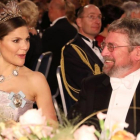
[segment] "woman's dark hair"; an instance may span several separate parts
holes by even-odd
[[[80,8],[77,13],[77,16],[78,18],[81,17],[84,11],[84,6],[80,7]]]
[[[108,5],[101,6],[100,9],[101,12],[103,17],[102,22],[103,29],[105,26],[106,28],[108,24],[110,24],[115,20],[120,18],[124,12],[124,10],[117,6],[112,4],[106,4]]]
[[[20,17],[14,17],[16,18],[12,18],[6,21],[2,22],[0,20],[0,40],[2,40],[5,36],[9,34],[9,32],[11,32],[18,28],[23,26],[27,26],[25,20],[24,20]]]

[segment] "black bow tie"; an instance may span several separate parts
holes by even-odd
[[[95,39],[94,41],[92,41],[93,46],[91,47],[94,48],[95,46],[98,47],[98,43]],[[81,34],[78,35],[80,36],[84,39],[90,42],[90,40],[86,37]]]
[[[96,40],[92,41],[93,46],[92,47],[93,49],[95,46],[98,47],[98,42]]]

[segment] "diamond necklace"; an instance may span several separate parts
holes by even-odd
[[[0,75],[0,83],[4,82],[4,81],[8,80],[14,76],[18,76],[19,67],[17,66],[15,70],[13,70],[12,74],[7,77],[6,77],[2,75]]]

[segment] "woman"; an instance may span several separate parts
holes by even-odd
[[[19,8],[20,9],[22,14],[22,18],[26,21],[28,28],[30,36],[30,48],[27,54],[25,61],[25,66],[31,69],[32,70],[34,70],[36,65],[36,63],[38,59],[42,52],[42,46],[41,39],[39,35],[39,34],[35,28],[36,28],[36,26],[39,16],[39,11],[37,6],[34,2],[27,0],[23,0],[25,1],[22,1],[18,4]]]
[[[75,7],[73,3],[69,1],[65,1],[66,5],[66,15],[68,20],[77,30],[78,32],[78,26],[76,24],[76,20],[75,11]]]
[[[101,11],[103,17],[102,22],[102,32],[98,35],[97,35],[95,39],[98,41],[98,46],[101,47],[101,42],[103,42],[103,41],[106,37],[108,33],[108,28],[109,26],[113,21],[118,19],[123,15],[124,11],[124,10],[117,6],[112,4],[106,4],[108,5],[104,5],[100,7],[100,11]]]
[[[42,109],[43,115],[45,115],[47,120],[57,120],[52,100],[50,89],[48,84],[46,81],[45,77],[41,73],[33,71],[24,66],[25,59],[30,43],[29,44],[30,37],[29,35],[27,26],[25,21],[21,18],[20,11],[16,9],[15,11],[15,9],[17,5],[14,1],[9,1],[5,8],[5,14],[1,15],[1,11],[0,14],[0,100],[1,98],[0,105],[0,113],[2,116],[1,118],[5,120],[14,119],[12,120],[18,121],[20,115],[21,115],[27,110],[32,108],[33,107],[33,103],[36,102],[38,107]],[[8,13],[11,12],[10,14]]]

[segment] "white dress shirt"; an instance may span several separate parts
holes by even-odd
[[[117,123],[125,122],[126,117],[132,100],[138,84],[140,80],[140,69],[138,69],[138,70],[130,74],[124,78],[110,78],[111,85],[113,90],[112,89],[112,93],[108,109],[106,121],[105,119],[105,127],[110,129],[111,130],[113,125],[116,123]],[[119,129],[124,129],[124,127],[123,127]]]
[[[102,56],[101,53],[99,50],[95,45],[93,49],[93,43],[92,42],[93,40],[90,39],[90,38],[88,38],[89,39],[89,41],[86,40],[86,39],[82,38],[88,46],[91,48],[91,49],[103,63],[104,62],[104,60]],[[90,42],[89,42],[90,41]]]

